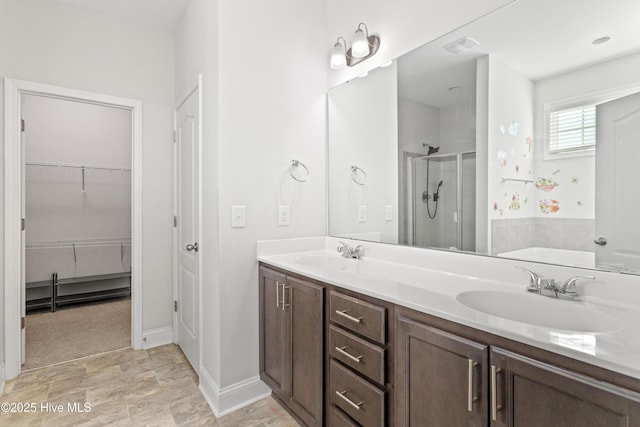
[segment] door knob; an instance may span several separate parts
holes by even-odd
[[[186,245],[186,250],[189,251],[193,251],[198,252],[199,247],[197,242],[193,244],[190,244]]]
[[[602,237],[600,237],[595,240],[594,239],[594,243],[601,246],[605,246],[607,243],[607,242],[606,238]]]

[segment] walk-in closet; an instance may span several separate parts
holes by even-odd
[[[44,366],[129,346],[131,342],[131,169],[132,125],[131,110],[84,102],[25,93],[21,100],[23,123],[23,203],[25,235],[24,248],[24,299],[26,307],[25,349],[23,369]]]

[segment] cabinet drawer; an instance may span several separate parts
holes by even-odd
[[[332,291],[330,292],[330,320],[360,334],[378,342],[384,345],[386,336],[385,323],[386,311],[384,307],[379,306]]]
[[[331,403],[339,408],[360,424],[368,427],[383,426],[385,423],[385,392],[372,385],[335,361],[331,359],[330,366],[330,397]]]
[[[358,427],[358,425],[352,422],[351,419],[341,412],[340,410],[333,406],[331,406],[329,412],[329,427]]]
[[[330,351],[330,355],[335,358],[378,383],[384,386],[385,380],[385,349],[361,339],[335,326],[330,326],[330,334],[329,339]]]

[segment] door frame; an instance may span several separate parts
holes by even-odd
[[[135,349],[142,349],[142,278],[142,245],[143,241],[142,222],[142,101],[16,79],[4,78],[4,206],[4,230],[5,236],[4,251],[4,347],[5,375],[7,379],[15,378],[21,371],[21,267],[22,263],[21,220],[21,211],[22,189],[21,176],[24,160],[22,156],[20,144],[21,132],[21,95],[26,94],[50,97],[125,109],[132,112],[132,189],[131,194],[132,216],[132,259],[131,292],[132,307],[131,318],[131,346]]]
[[[173,214],[175,219],[177,216],[177,210],[178,204],[177,197],[178,193],[177,182],[177,111],[188,98],[197,91],[198,98],[198,136],[197,141],[198,163],[198,192],[197,196],[199,200],[198,207],[198,234],[196,241],[200,243],[200,258],[198,262],[198,281],[197,285],[198,293],[198,344],[198,365],[196,374],[200,375],[203,363],[203,297],[203,272],[202,253],[207,251],[206,247],[202,247],[203,240],[202,235],[202,201],[203,197],[202,174],[202,135],[203,119],[202,109],[203,105],[202,74],[198,74],[196,81],[189,85],[187,90],[177,100],[173,113],[174,144],[173,151]],[[178,298],[178,244],[177,225],[173,226],[173,297],[174,303]],[[177,312],[174,308],[173,317],[174,344],[178,342],[178,317]]]

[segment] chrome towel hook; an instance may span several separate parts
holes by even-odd
[[[289,172],[292,178],[297,181],[300,182],[306,182],[309,178],[309,170],[305,164],[298,160],[291,160],[289,168]],[[294,173],[294,169],[299,169],[297,168],[301,168],[305,171],[304,172],[301,177],[296,176],[296,173]]]
[[[367,182],[368,178],[366,172],[361,168],[357,166],[353,165],[351,167],[351,177],[354,182],[359,185],[364,186]]]

